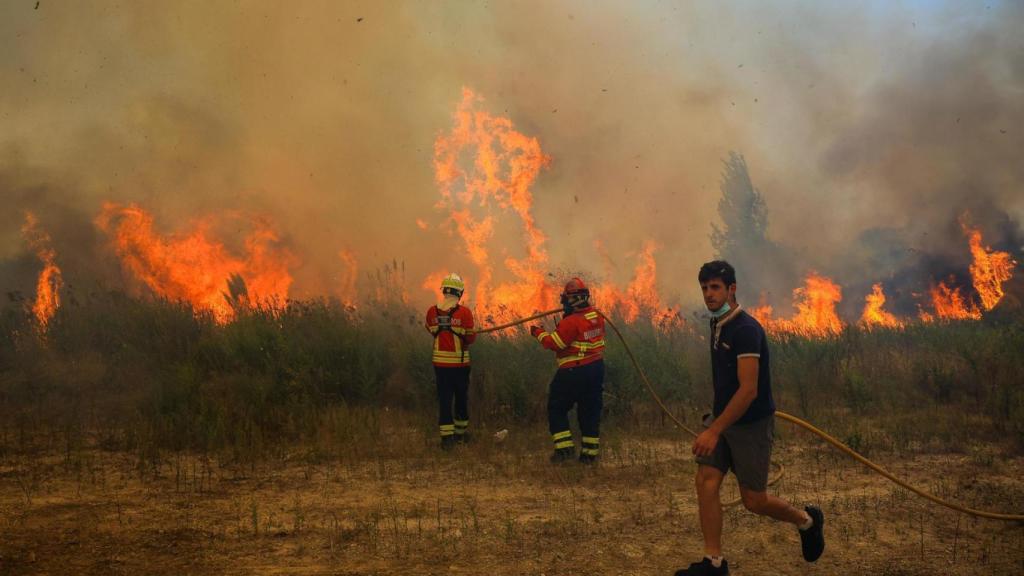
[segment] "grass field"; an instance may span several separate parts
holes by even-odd
[[[235,321],[223,326],[185,306],[106,293],[70,298],[42,335],[18,304],[9,305],[0,318],[0,573],[325,574],[670,574],[700,552],[689,443],[655,408],[614,340],[609,346],[602,462],[597,468],[549,465],[544,401],[554,361],[528,337],[483,337],[475,349],[470,413],[476,441],[449,454],[438,451],[428,335],[420,326],[420,313],[400,303],[376,303],[373,318],[329,301],[292,303],[282,309],[240,310]],[[1019,513],[1024,499],[1024,361],[1024,323],[1016,317],[869,332],[850,330],[829,339],[782,338],[772,342],[775,391],[779,407],[811,420],[870,457],[938,494],[981,508]],[[803,564],[795,531],[734,508],[726,516],[726,546],[736,574],[1016,574],[1024,571],[1024,527],[970,518],[934,507],[886,483],[808,435],[780,423],[777,458],[787,470],[776,491],[798,503],[817,502],[827,511],[829,548],[816,566]],[[711,399],[703,325],[662,334],[641,321],[625,330],[632,346],[669,406],[691,424]],[[491,434],[508,428],[509,440],[495,444]]]

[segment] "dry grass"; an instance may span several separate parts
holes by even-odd
[[[17,305],[0,309],[0,574],[270,574],[669,574],[701,553],[688,440],[675,431],[649,400],[620,346],[608,346],[602,464],[595,468],[549,466],[544,400],[552,359],[529,338],[485,338],[475,345],[470,404],[479,441],[448,455],[438,450],[428,341],[416,311],[401,303],[374,303],[372,321],[331,301],[291,302],[281,309],[247,309],[223,327],[186,306],[110,293],[70,299],[43,334]],[[829,339],[782,338],[772,341],[773,388],[778,406],[815,423],[893,470],[941,494],[981,508],[1019,512],[1024,498],[1024,389],[1020,385],[1024,321],[1017,317],[869,332],[850,330]],[[829,549],[818,565],[804,565],[795,531],[734,508],[727,515],[727,550],[736,574],[1016,574],[1024,572],[1024,528],[960,516],[921,502],[839,457],[811,437],[779,425],[779,455],[789,471],[777,491],[797,503],[820,502],[828,515]],[[660,394],[690,423],[710,401],[707,344],[696,327],[660,333],[641,320],[625,331]],[[508,442],[495,446],[488,435],[501,427],[512,431]]]
[[[379,421],[378,438],[340,446],[329,457],[298,444],[258,463],[169,451],[144,460],[131,452],[102,450],[89,440],[73,451],[6,457],[0,466],[0,572],[7,574],[549,574],[669,574],[702,550],[692,486],[694,467],[685,440],[653,419],[624,428],[606,426],[603,462],[595,468],[549,465],[544,427],[514,428],[507,443],[496,444],[482,430],[474,443],[448,454],[437,450],[428,417],[391,411]],[[842,459],[804,434],[783,428],[778,453],[788,472],[775,491],[797,503],[819,502],[827,513],[828,551],[815,566],[801,561],[796,531],[733,508],[726,513],[727,549],[735,574],[1018,574],[1024,571],[1024,528],[976,520],[928,505]],[[942,494],[985,508],[1015,510],[1024,499],[1024,458],[1005,458],[999,446],[977,445],[960,454],[877,452],[884,464]]]

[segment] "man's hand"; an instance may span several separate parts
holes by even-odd
[[[532,325],[534,326],[530,326],[530,332],[532,336],[536,338],[538,336],[545,331],[544,330],[541,326]]]
[[[719,440],[719,433],[713,429],[709,428],[700,433],[694,442],[692,449],[693,454],[700,456],[708,456],[713,453]]]

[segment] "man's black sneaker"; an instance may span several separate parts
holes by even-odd
[[[580,454],[579,459],[580,463],[585,464],[596,464],[598,457],[594,455],[586,454]]]
[[[727,576],[729,573],[727,561],[723,559],[720,567],[715,568],[709,558],[705,558],[701,561],[696,563],[692,563],[688,568],[679,570],[675,572],[675,576]]]
[[[560,449],[556,449],[552,454],[550,458],[550,463],[562,463],[571,460],[575,457],[575,448],[562,448]]]
[[[825,547],[825,543],[823,531],[823,526],[824,520],[822,511],[815,506],[808,506],[804,508],[813,521],[813,525],[809,529],[799,531],[803,557],[807,562],[815,562],[822,554]]]

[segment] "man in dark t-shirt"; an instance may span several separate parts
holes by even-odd
[[[728,574],[728,567],[721,550],[722,516],[720,489],[725,474],[732,470],[736,476],[744,506],[751,512],[796,525],[799,529],[804,559],[810,562],[816,561],[824,549],[823,514],[815,505],[799,510],[784,500],[767,493],[768,476],[771,459],[775,405],[772,396],[768,345],[765,333],[758,321],[741,309],[736,301],[736,277],[734,268],[723,260],[703,264],[698,276],[705,303],[712,317],[710,341],[714,392],[713,412],[704,417],[704,429],[694,442],[693,449],[698,467],[696,478],[700,522],[704,540],[704,559],[676,572],[676,576],[722,576]]]
[[[757,361],[757,394],[745,412],[734,424],[744,424],[761,420],[774,414],[775,407],[772,395],[769,362],[769,352],[765,333],[758,321],[737,306],[720,317],[712,319],[711,357],[714,392],[713,415],[717,417],[722,414],[740,387],[738,366],[740,359],[747,358]]]

